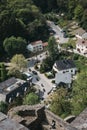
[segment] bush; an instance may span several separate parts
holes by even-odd
[[[33,105],[39,103],[39,98],[36,94],[32,92],[33,93],[30,93],[27,95],[26,96],[24,99],[24,100],[23,104],[28,105]]]
[[[45,73],[45,76],[49,79],[55,78],[54,77],[54,75],[52,74]]]
[[[55,80],[50,81],[53,83],[55,83]]]
[[[35,64],[34,69],[38,70],[39,69],[37,64]]]
[[[7,113],[8,108],[8,104],[2,101],[0,103],[0,112]]]

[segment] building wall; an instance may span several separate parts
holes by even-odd
[[[76,68],[67,69],[63,70],[58,70],[55,65],[55,63],[53,67],[53,68],[55,72],[61,73],[65,73],[68,72],[72,74],[72,75],[76,75],[75,74],[77,70]]]
[[[31,51],[31,52],[35,52],[43,50],[43,48],[42,41],[38,42],[40,43],[34,45],[30,44],[27,46],[27,49]]]
[[[27,92],[29,86],[27,82],[23,84],[19,87],[10,92],[6,95],[6,102],[10,103],[11,102],[14,100],[15,100],[15,98],[21,95],[24,95],[25,92]]]
[[[80,53],[84,54],[85,52],[86,50],[87,52],[87,46],[82,45],[78,44],[76,44],[76,50]]]
[[[66,122],[64,122],[64,120],[59,117],[48,110],[46,110],[45,109],[46,119],[50,126],[51,126],[52,122],[53,119],[55,122],[55,130],[77,130],[77,129],[71,126],[69,126],[71,125]],[[49,130],[48,128],[47,130]]]
[[[1,101],[5,102],[6,98],[6,95],[2,94],[0,94],[0,103]]]

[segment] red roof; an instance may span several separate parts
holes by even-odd
[[[42,43],[42,41],[40,40],[33,42],[30,43],[33,45],[43,44]]]
[[[87,40],[79,39],[78,38],[77,43],[78,45],[82,45],[87,46]]]
[[[44,42],[43,44],[43,48],[44,47],[48,46],[48,42]]]

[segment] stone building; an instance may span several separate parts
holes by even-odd
[[[12,120],[8,118],[9,117],[4,114],[0,112],[0,130],[30,130],[21,124],[17,123],[17,122]]]

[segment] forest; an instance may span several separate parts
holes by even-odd
[[[71,20],[74,19],[78,22],[80,26],[82,26],[86,31],[87,29],[87,0],[43,0],[45,1],[39,0],[13,0],[1,0],[0,3],[0,59],[1,61],[1,57],[5,57],[6,50],[4,44],[6,40],[6,38],[14,37],[14,39],[18,38],[19,37],[26,41],[26,43],[36,40],[40,40],[47,41],[49,37],[49,34],[48,27],[46,24],[46,19],[45,15],[52,12],[56,14],[59,14],[64,13],[65,15],[65,19]]]

